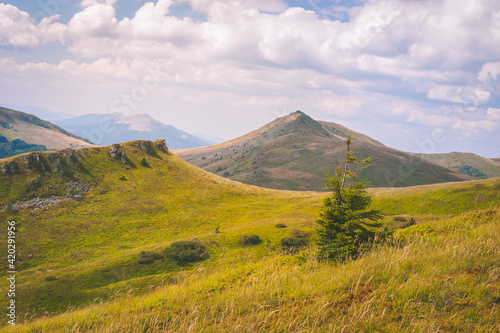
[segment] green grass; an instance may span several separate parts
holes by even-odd
[[[64,174],[26,169],[17,176],[0,176],[0,204],[37,195],[64,194],[64,184],[70,177],[92,187],[83,200],[66,202],[40,210],[24,209],[14,212],[0,211],[0,220],[15,220],[18,226],[16,243],[22,260],[18,265],[17,295],[19,321],[27,323],[16,328],[19,332],[120,332],[193,331],[339,331],[345,326],[345,331],[425,331],[441,329],[447,331],[491,331],[500,321],[497,309],[500,273],[498,266],[500,179],[399,189],[374,189],[375,205],[387,214],[386,223],[392,230],[402,226],[397,224],[389,225],[394,216],[416,217],[417,225],[397,232],[398,242],[375,249],[359,259],[338,265],[319,263],[305,252],[294,255],[286,255],[279,245],[281,238],[292,236],[294,228],[313,234],[324,193],[267,190],[238,183],[201,171],[169,153],[157,150],[155,156],[145,154],[132,143],[122,145],[131,163],[126,165],[109,157],[109,147],[80,149],[81,167],[67,169]],[[208,248],[209,258],[199,263],[179,264],[166,257],[147,264],[138,264],[141,251],[160,253],[173,242],[195,238]],[[256,245],[243,245],[241,240],[244,235],[258,235],[263,243]],[[25,185],[36,178],[42,187],[31,193]],[[141,166],[140,162],[145,156],[150,167]],[[5,292],[1,299],[1,306],[6,305]],[[6,248],[6,240],[1,238],[2,247]],[[288,228],[276,228],[281,222]]]
[[[395,244],[374,248],[359,259],[340,264],[317,263],[313,257],[301,255],[292,256],[271,254],[256,261],[249,256],[240,256],[237,263],[221,259],[218,264],[203,264],[193,271],[180,274],[146,295],[130,296],[126,290],[109,303],[96,303],[87,308],[41,319],[16,329],[20,332],[57,332],[61,331],[88,332],[155,332],[159,331],[250,332],[260,331],[357,332],[363,331],[392,332],[425,332],[434,331],[457,332],[497,332],[500,321],[500,208],[493,208],[488,210],[472,212],[439,222],[430,228],[422,226],[409,228],[397,235]]]

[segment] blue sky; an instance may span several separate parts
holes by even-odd
[[[73,115],[119,112],[125,115],[144,113],[189,132],[229,139],[255,129],[276,118],[300,109],[316,119],[336,122],[369,135],[392,147],[407,151],[429,153],[456,151],[472,152],[489,157],[500,157],[500,2],[493,0],[466,0],[458,3],[452,0],[405,1],[399,0],[369,1],[283,0],[162,0],[150,2],[138,0],[53,0],[23,1],[0,2],[0,104],[32,105]]]

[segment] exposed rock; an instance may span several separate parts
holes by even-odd
[[[153,144],[155,148],[161,151],[166,152],[168,151],[168,149],[165,142],[165,139],[161,139],[154,141]]]
[[[88,188],[86,184],[82,184],[71,180],[67,182],[66,183],[66,190],[65,188],[66,193],[66,197],[73,197],[77,198],[81,197],[81,194],[88,192]]]
[[[110,153],[111,158],[119,160],[124,164],[126,163],[128,159],[125,152],[121,147],[120,149],[120,144],[114,144],[111,146]]]
[[[15,203],[9,206],[8,209],[17,210],[23,208],[28,208],[35,207],[35,209],[43,208],[47,206],[57,205],[59,202],[68,201],[72,199],[70,198],[62,198],[55,196],[51,196],[53,197],[43,198],[39,198],[39,197],[29,200]]]
[[[28,189],[31,191],[35,191],[40,185],[40,183],[38,179],[36,179],[27,184]]]
[[[63,156],[65,161],[69,166],[74,167],[75,167],[81,164],[81,163],[78,157],[78,153],[74,150],[69,148],[70,149],[66,149],[61,152]]]
[[[2,165],[0,168],[0,172],[4,175],[12,175],[16,174],[19,170],[19,168],[16,162],[12,161]]]
[[[256,170],[251,174],[247,176],[248,178],[254,181],[258,180],[256,179],[262,177],[263,173],[263,170],[259,168],[259,169]]]
[[[135,145],[144,152],[148,154],[153,154],[155,151],[153,144],[151,141],[141,141],[143,140],[135,142]]]
[[[43,172],[49,171],[49,167],[47,163],[41,154],[37,153],[30,153],[32,154],[27,154],[19,157],[22,167],[29,169],[38,169]]]

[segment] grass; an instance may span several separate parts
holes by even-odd
[[[83,200],[66,202],[40,210],[26,209],[12,212],[0,211],[0,220],[15,220],[18,226],[16,243],[22,261],[18,263],[17,299],[19,320],[14,332],[71,332],[242,331],[361,331],[492,331],[500,322],[498,310],[499,273],[499,179],[398,189],[373,189],[374,205],[388,214],[387,223],[397,216],[415,217],[418,225],[396,231],[398,242],[377,248],[358,259],[342,264],[317,263],[307,249],[295,255],[287,254],[279,245],[282,238],[294,236],[297,229],[314,235],[315,223],[325,193],[278,191],[248,186],[215,176],[190,165],[169,153],[157,150],[155,154],[147,155],[133,142],[122,145],[129,159],[126,165],[109,157],[109,147],[80,149],[80,167],[69,168],[66,173],[44,172],[27,169],[17,176],[0,176],[1,205],[14,198],[26,199],[35,195],[64,194],[64,182],[71,178],[88,185],[91,189]],[[207,247],[209,258],[198,263],[179,263],[166,257],[144,264],[139,263],[143,252],[160,253],[173,242],[194,239]],[[241,238],[256,234],[263,242],[255,245],[243,245]],[[42,185],[33,193],[23,186],[36,177]],[[149,167],[140,166],[140,162],[145,156]],[[276,228],[282,223],[288,228]],[[393,224],[391,230],[402,226]]]
[[[500,208],[493,208],[464,214],[435,224],[435,228],[415,227],[406,229],[399,235],[395,244],[375,248],[361,258],[341,264],[329,264],[319,263],[306,255],[270,255],[254,261],[243,255],[236,264],[221,262],[217,265],[201,265],[193,271],[179,274],[167,284],[145,295],[138,296],[118,295],[114,301],[107,303],[97,303],[82,310],[70,311],[59,316],[43,318],[24,326],[16,327],[18,332],[48,332],[61,331],[84,332],[168,332],[191,331],[218,332],[249,332],[264,331],[287,332],[297,331],[320,332],[357,332],[361,331],[400,332],[458,331],[477,332],[497,332],[500,321]]]

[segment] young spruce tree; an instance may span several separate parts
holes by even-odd
[[[376,233],[373,228],[380,227],[382,223],[376,222],[383,217],[379,210],[368,210],[372,202],[372,197],[367,194],[365,190],[367,182],[359,179],[358,172],[369,166],[370,158],[359,160],[351,150],[352,138],[352,132],[346,140],[345,160],[336,168],[334,176],[326,176],[325,185],[328,190],[332,191],[332,195],[326,198],[317,222],[320,226],[317,230],[317,242],[319,247],[320,257],[336,260],[358,255],[361,245],[373,240]]]

